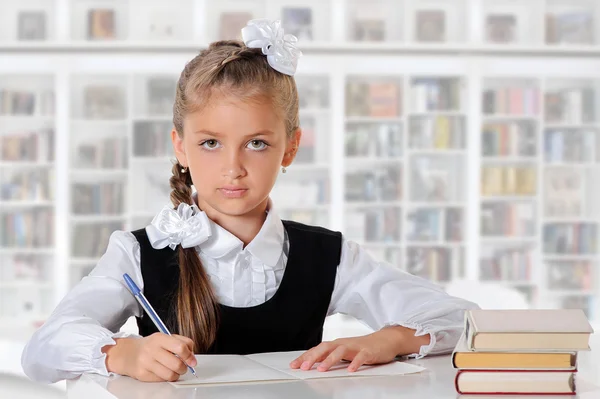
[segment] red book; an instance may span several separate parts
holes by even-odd
[[[525,395],[574,395],[576,390],[575,387],[575,374],[578,370],[460,370],[456,373],[455,383],[456,390],[460,394],[488,394]]]

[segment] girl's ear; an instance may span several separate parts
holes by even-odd
[[[174,127],[171,132],[171,136],[174,149],[177,158],[179,163],[184,167],[188,168],[187,158],[185,153],[185,149],[183,143],[183,136],[181,138]]]
[[[291,138],[289,138],[286,145],[286,149],[281,165],[287,167],[292,163],[297,153],[299,147],[302,131],[299,127],[294,133]]]

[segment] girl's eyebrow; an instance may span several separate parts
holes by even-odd
[[[245,138],[254,137],[256,136],[263,135],[265,136],[274,135],[274,132],[270,130],[266,129],[262,130],[260,130],[254,133],[249,134],[245,136],[242,137]],[[220,137],[224,136],[222,133],[210,131],[210,130],[201,129],[193,133],[196,134],[204,134],[216,137]]]

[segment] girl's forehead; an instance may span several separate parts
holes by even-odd
[[[260,131],[285,132],[285,124],[279,113],[275,110],[271,102],[266,99],[241,99],[232,95],[227,96],[211,96],[210,100],[203,107],[184,116],[184,131],[189,132],[207,131],[224,134],[243,135]]]

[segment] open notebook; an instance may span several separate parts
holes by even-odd
[[[306,371],[290,369],[289,363],[301,355],[303,351],[267,353],[242,356],[238,355],[195,355],[198,363],[195,368],[198,378],[196,378],[189,372],[171,384],[177,387],[185,387],[208,384],[221,384],[266,381],[300,380],[322,378],[378,376],[411,374],[425,370],[424,368],[411,364],[399,362],[393,362],[388,364],[371,366],[363,366],[357,371],[352,373],[347,371],[348,363],[340,363],[326,372],[316,371],[316,364],[312,370]]]

